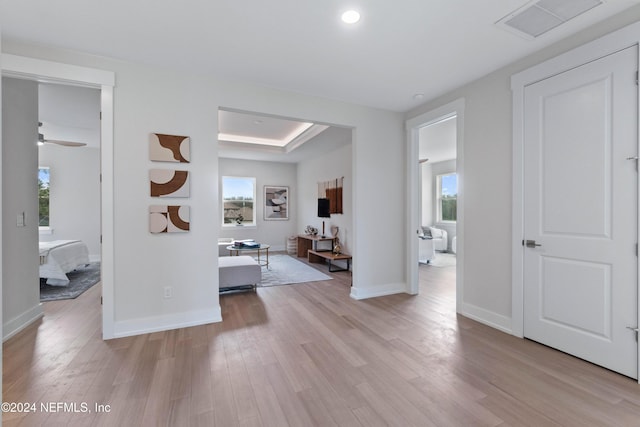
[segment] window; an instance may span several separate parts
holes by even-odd
[[[256,179],[251,177],[238,177],[222,176],[223,220],[222,225],[226,227],[243,226],[256,226],[256,212],[254,207],[256,196]]]
[[[457,174],[451,173],[452,174],[438,175],[437,180],[437,196],[438,222],[456,222],[457,218],[457,194],[458,190],[457,179]]]
[[[50,225],[49,217],[50,195],[50,171],[48,167],[39,167],[38,170],[39,215],[39,227],[49,227]]]

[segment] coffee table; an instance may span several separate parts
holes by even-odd
[[[269,251],[270,245],[266,244],[262,244],[257,247],[237,247],[233,245],[227,246],[226,249],[229,250],[230,256],[236,255],[237,257],[240,253],[253,252],[257,252],[257,260],[258,264],[265,267],[269,268]],[[264,251],[266,255],[266,261],[264,262],[261,261],[261,252]]]

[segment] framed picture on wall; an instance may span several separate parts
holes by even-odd
[[[289,187],[285,186],[264,186],[264,220],[289,220]]]

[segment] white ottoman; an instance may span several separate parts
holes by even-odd
[[[224,292],[232,290],[236,290],[255,289],[261,280],[261,267],[251,256],[226,256],[224,257],[219,257],[219,291]]]

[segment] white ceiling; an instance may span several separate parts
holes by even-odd
[[[335,127],[327,127],[321,133],[305,142],[293,150],[288,152],[278,147],[262,146],[258,146],[251,144],[219,142],[219,157],[227,158],[268,161],[274,162],[297,163],[308,158],[317,157],[342,147],[351,143],[352,139],[352,133],[351,129]],[[270,117],[264,117],[265,123],[275,119]]]
[[[499,19],[525,4],[526,0],[278,0],[209,1],[191,0],[114,0],[99,2],[80,0],[2,0],[0,7],[0,24],[4,38],[66,48],[104,56],[232,78],[292,91],[396,111],[406,111],[426,101],[482,76],[636,4],[639,0],[610,0],[534,40],[526,40],[493,25]],[[362,18],[358,24],[348,26],[339,20],[341,13],[351,7],[359,9]],[[425,94],[422,99],[413,99],[415,93]]]
[[[351,131],[346,129],[278,117],[254,113],[235,111],[229,111],[220,109],[218,113],[219,139],[219,156],[225,158],[232,158],[296,163],[310,156],[315,156],[338,148],[351,142]],[[299,132],[302,125],[306,130]],[[276,145],[280,141],[286,144]]]
[[[450,118],[425,127],[420,128],[419,133],[419,160],[428,159],[429,163],[435,163],[448,160],[456,159],[457,155],[456,144],[456,125],[457,121],[455,117]]]
[[[38,89],[38,107],[39,121],[43,124],[39,130],[44,136],[46,140],[59,140],[85,143],[89,147],[100,147],[100,91],[96,89],[58,84],[41,84]]]

